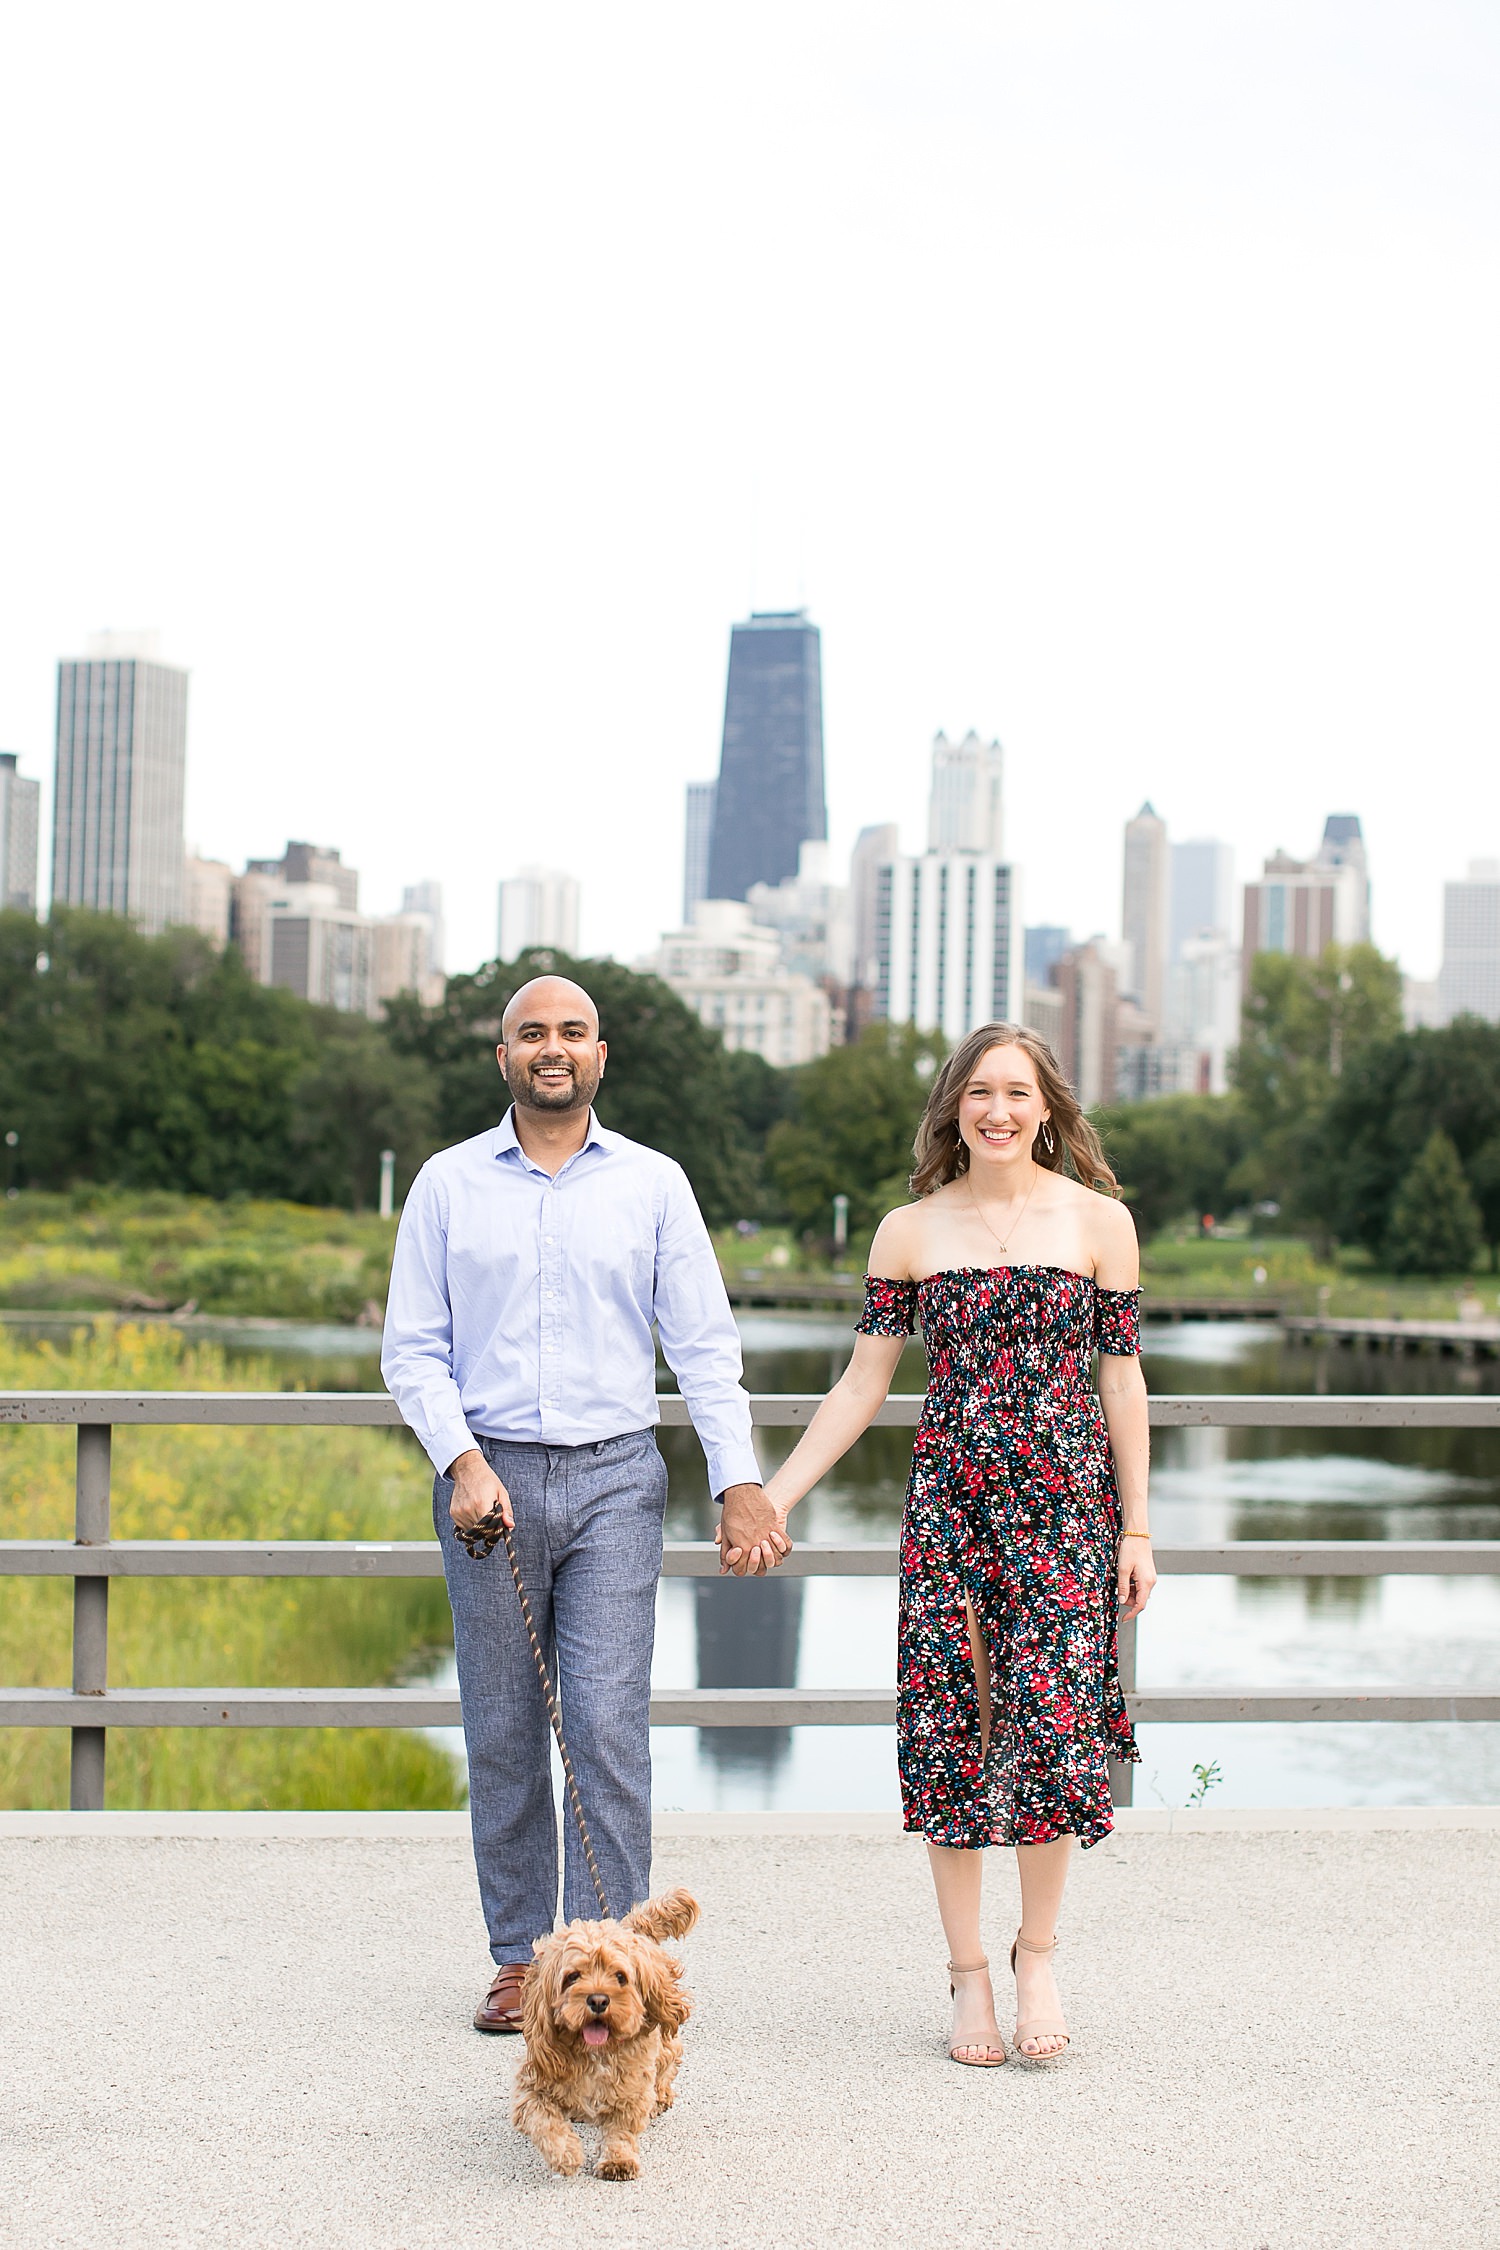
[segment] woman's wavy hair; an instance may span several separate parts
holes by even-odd
[[[1015,1045],[1031,1059],[1042,1096],[1049,1109],[1054,1148],[1049,1152],[1039,1130],[1030,1151],[1039,1167],[1062,1173],[1070,1166],[1079,1183],[1107,1194],[1118,1194],[1119,1185],[1095,1128],[1088,1122],[1050,1046],[1034,1031],[1013,1023],[989,1023],[967,1036],[946,1060],[934,1081],[914,1142],[915,1161],[909,1184],[913,1196],[922,1197],[969,1171],[969,1151],[956,1122],[960,1099],[982,1056],[996,1046]]]

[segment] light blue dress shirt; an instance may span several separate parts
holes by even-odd
[[[657,1424],[653,1321],[706,1455],[712,1491],[759,1479],[737,1330],[707,1230],[687,1180],[674,1160],[590,1121],[585,1144],[552,1177],[524,1155],[509,1110],[499,1126],[437,1154],[422,1167],[404,1204],[394,1256],[380,1364],[388,1389],[440,1473],[479,1437],[576,1446]]]

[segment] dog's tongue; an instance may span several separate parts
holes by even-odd
[[[593,2048],[601,2047],[608,2042],[610,2034],[607,2026],[600,2024],[590,2024],[583,2027],[582,2036],[585,2044]]]

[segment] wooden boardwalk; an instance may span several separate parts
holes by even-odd
[[[1331,1342],[1351,1347],[1396,1352],[1433,1351],[1469,1360],[1500,1355],[1500,1321],[1462,1321],[1363,1319],[1286,1315],[1281,1323],[1290,1340],[1305,1342]]]

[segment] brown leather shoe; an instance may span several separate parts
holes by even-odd
[[[531,1965],[526,1963],[505,1964],[497,1971],[486,1996],[476,2011],[473,2020],[476,2030],[487,2033],[519,2033],[522,2028],[522,1993]]]

